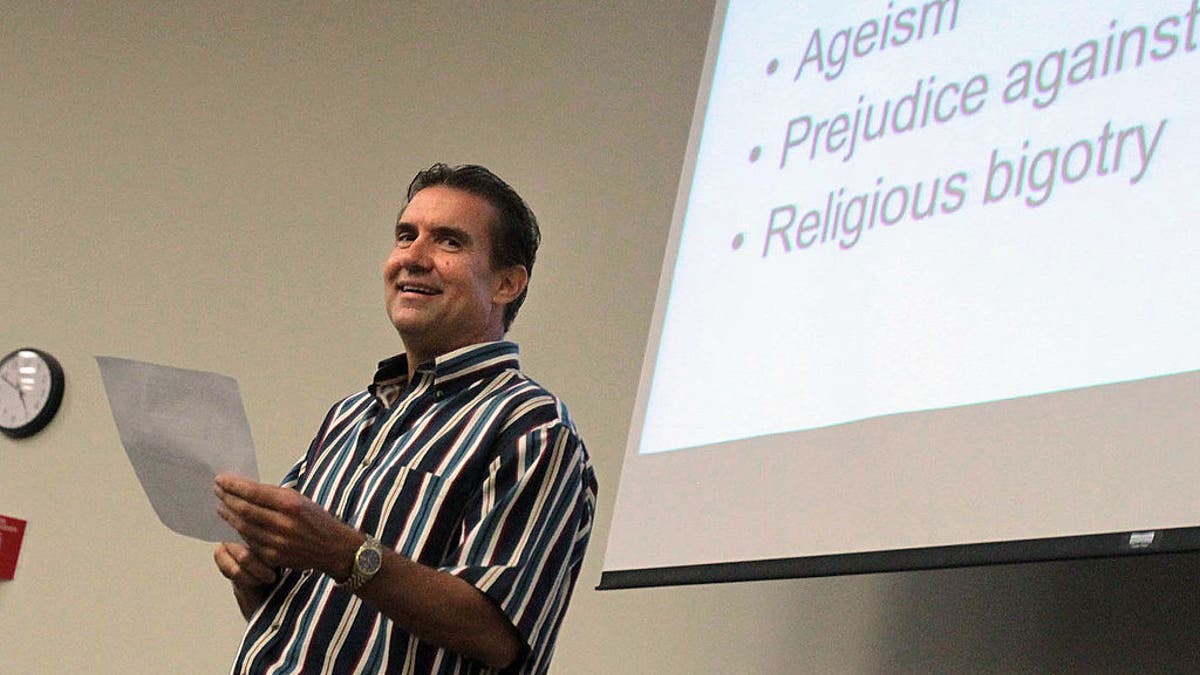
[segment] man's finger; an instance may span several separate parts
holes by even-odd
[[[218,567],[224,576],[238,583],[257,585],[263,585],[273,583],[276,579],[276,571],[258,558],[251,550],[240,544],[225,542],[219,544],[214,554]]]
[[[252,526],[265,531],[277,531],[286,524],[286,518],[268,505],[262,505],[237,493],[231,492],[224,489],[219,485],[214,490],[220,501],[221,516],[241,533],[246,534],[242,530],[242,526]]]
[[[273,583],[276,579],[276,571],[261,560],[248,548],[241,546],[230,548],[230,553],[237,562],[241,569],[258,583],[263,584]]]
[[[221,492],[235,496],[247,502],[261,506],[273,511],[287,511],[297,508],[299,494],[294,490],[249,480],[234,474],[222,473],[217,476],[214,482],[217,489]]]
[[[225,493],[233,495],[250,502],[261,503],[264,499],[268,499],[269,491],[273,487],[229,473],[222,473],[217,475],[214,481],[217,488]]]
[[[218,515],[239,533],[252,549],[277,544],[279,537],[277,531],[254,520],[254,512],[261,509],[245,502],[239,502],[236,508],[222,502],[218,509]],[[248,518],[247,512],[251,512]]]

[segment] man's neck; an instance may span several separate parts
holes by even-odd
[[[405,344],[405,348],[408,382],[413,382],[417,368],[421,365],[429,362],[444,354],[473,345],[501,340],[505,337],[502,331],[498,336],[486,336],[481,339],[469,341],[438,349],[422,349],[418,347]]]

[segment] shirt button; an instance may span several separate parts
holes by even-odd
[[[273,623],[270,627],[270,631],[274,632],[279,630],[281,626],[279,623]]]

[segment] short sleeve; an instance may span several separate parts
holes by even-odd
[[[576,580],[591,531],[596,499],[596,480],[581,439],[569,425],[558,421],[536,428],[510,440],[489,466],[484,483],[467,507],[460,547],[442,569],[475,585],[497,604],[525,639],[530,650],[522,671],[539,672],[544,668]]]

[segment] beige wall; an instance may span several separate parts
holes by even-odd
[[[557,673],[741,672],[1090,672],[1181,671],[1192,667],[1200,618],[1194,556],[624,591],[596,592],[612,503],[711,14],[706,2],[533,3],[11,2],[0,13],[0,352],[32,344],[56,354],[67,368],[68,392],[59,417],[43,434],[20,443],[0,438],[0,513],[30,521],[17,578],[0,584],[0,673],[205,673],[225,671],[243,626],[225,583],[211,565],[210,546],[174,535],[157,522],[120,447],[92,356],[105,353],[223,372],[240,380],[265,477],[276,480],[304,447],[330,402],[362,385],[376,360],[399,349],[382,311],[380,271],[400,193],[413,171],[435,160],[488,163],[524,193],[542,219],[545,242],[529,300],[515,328],[527,370],[569,402],[594,456],[603,490],[595,539],[560,640]]]

